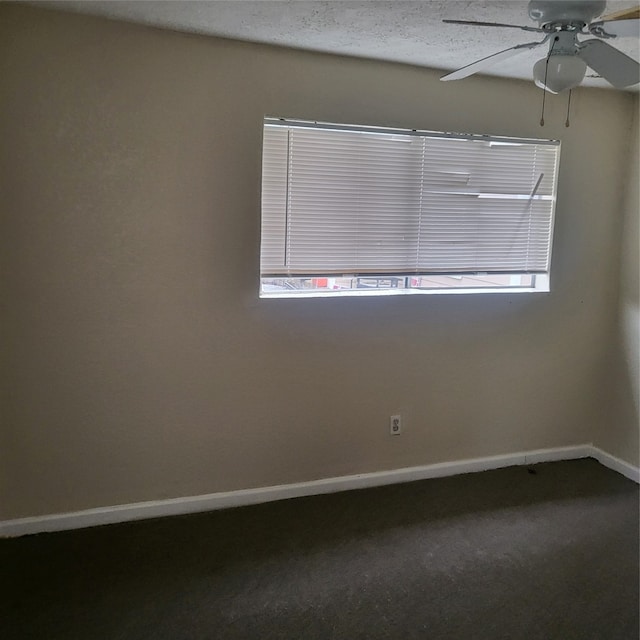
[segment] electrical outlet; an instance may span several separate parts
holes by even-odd
[[[402,430],[402,420],[401,415],[391,415],[390,418],[390,435],[397,435],[401,434]]]

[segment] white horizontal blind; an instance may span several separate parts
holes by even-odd
[[[265,123],[263,160],[261,276],[287,276],[347,274],[512,273],[546,273],[549,267],[558,145],[532,141],[508,142],[481,137],[451,137],[386,130],[380,133],[367,130]]]

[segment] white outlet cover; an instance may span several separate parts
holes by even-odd
[[[397,435],[401,434],[402,430],[402,420],[401,415],[397,414],[399,415],[394,415],[390,416],[390,424],[389,422],[390,430],[390,435]]]

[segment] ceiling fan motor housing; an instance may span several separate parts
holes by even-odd
[[[578,2],[574,0],[530,0],[528,9],[530,18],[538,22],[541,27],[558,23],[559,26],[563,24],[580,24],[584,25],[588,24],[603,13],[606,7],[606,0],[588,0]]]
[[[557,31],[551,38],[549,50],[549,55],[561,54],[566,55],[572,55],[577,53],[577,38],[575,32],[567,31]]]

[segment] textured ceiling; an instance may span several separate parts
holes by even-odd
[[[442,24],[442,18],[489,21],[536,26],[528,17],[526,0],[512,0],[338,1],[293,0],[177,1],[78,1],[34,2],[45,7],[90,14],[177,30],[325,52],[408,63],[444,70],[452,70],[511,46],[540,39],[538,34],[517,30]],[[546,49],[540,48],[499,64],[487,73],[508,77],[530,79],[533,63],[545,55]],[[640,56],[640,46],[637,37],[610,41],[618,48],[637,60]],[[638,6],[638,1],[609,0],[606,13]],[[584,85],[610,87],[604,80],[586,77]]]

